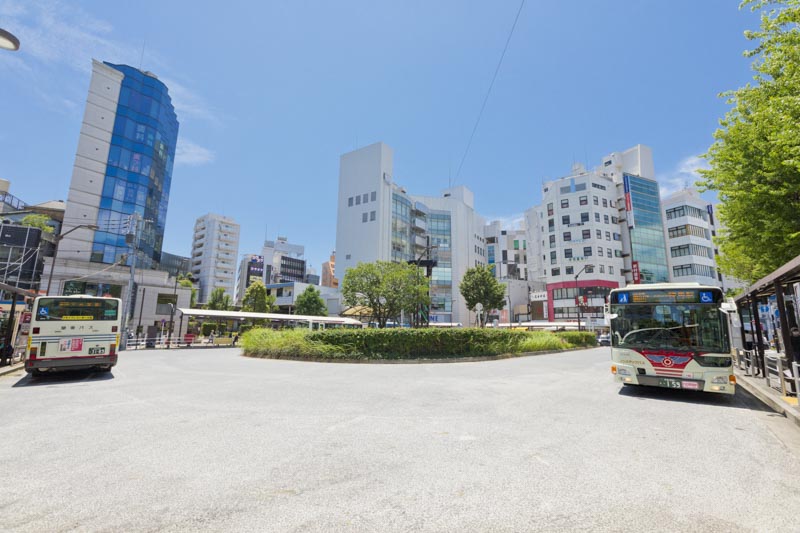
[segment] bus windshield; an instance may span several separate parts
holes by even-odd
[[[646,305],[619,305],[611,307],[612,315],[617,315],[610,321],[612,333],[612,345],[621,348],[643,348],[682,351],[729,353],[726,322],[717,306],[698,304],[648,304]]]
[[[82,320],[115,321],[118,316],[118,303],[117,299],[87,298],[39,298],[35,316],[35,321],[59,321]]]

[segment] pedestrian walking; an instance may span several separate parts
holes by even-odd
[[[235,347],[238,341],[239,337],[238,332],[234,334],[233,341],[233,346]]]

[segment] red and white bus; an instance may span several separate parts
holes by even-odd
[[[606,315],[611,333],[612,372],[616,381],[629,385],[642,385],[730,394],[734,394],[736,382],[730,350],[727,313],[730,311],[720,288],[692,283],[669,283],[665,284],[637,285],[611,290]]]
[[[102,371],[109,371],[117,362],[117,352],[120,338],[121,300],[116,298],[85,296],[42,296],[34,301],[31,324],[26,353],[25,370],[29,373],[35,375],[60,369],[97,368]]]

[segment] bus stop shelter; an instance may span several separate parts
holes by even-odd
[[[800,361],[800,332],[798,310],[800,299],[800,255],[793,259],[748,287],[735,300],[741,323],[740,332],[745,349],[743,356],[752,358],[754,374],[767,379],[769,384],[770,376],[774,374],[776,381],[780,381],[784,393],[788,392],[785,379],[796,382],[800,370],[797,365]]]

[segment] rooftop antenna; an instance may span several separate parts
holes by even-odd
[[[146,38],[143,42],[142,49],[140,57],[139,70],[141,71],[143,63],[143,58],[145,50],[146,44]]]

